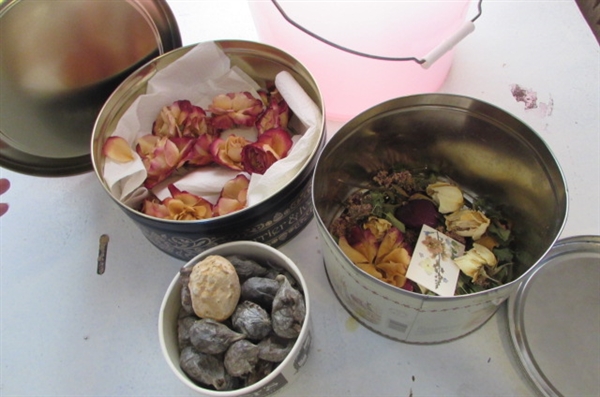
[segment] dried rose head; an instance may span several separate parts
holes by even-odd
[[[153,135],[145,135],[138,139],[138,143],[136,147],[136,151],[140,156],[146,169],[148,175],[144,185],[148,188],[152,188],[158,183],[170,176],[179,164],[184,154],[180,149],[176,143],[166,137],[160,137]],[[186,145],[183,150],[187,147]]]
[[[232,134],[227,137],[226,139],[220,138],[215,139],[210,145],[209,150],[215,162],[233,170],[244,171],[244,166],[242,163],[242,151],[245,146],[252,143],[243,137]]]
[[[445,217],[446,219],[445,223],[448,230],[454,232],[460,236],[473,238],[473,240],[478,240],[486,231],[491,221],[482,212],[470,209],[461,209],[450,214]]]
[[[264,105],[261,99],[255,97],[248,92],[233,93],[221,94],[214,97],[209,109],[212,114],[212,125],[219,130],[224,130],[232,128],[234,126],[241,126],[250,127],[254,125],[258,116],[264,111]]]

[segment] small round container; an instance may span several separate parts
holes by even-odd
[[[181,301],[181,288],[178,274],[173,280],[167,290],[160,309],[158,325],[159,339],[162,351],[167,363],[176,376],[187,386],[193,390],[205,395],[217,397],[264,396],[274,393],[293,381],[298,377],[300,368],[306,363],[311,343],[310,300],[307,285],[298,267],[286,256],[276,249],[264,244],[251,241],[238,241],[220,245],[207,250],[190,260],[185,266],[190,268],[209,255],[220,255],[224,256],[237,254],[251,258],[260,263],[265,262],[285,269],[294,277],[301,287],[303,292],[306,306],[306,314],[303,326],[293,348],[284,360],[269,375],[253,385],[244,388],[231,391],[216,391],[203,388],[192,382],[179,366],[179,352],[177,330],[177,322]]]
[[[327,144],[319,158],[313,179],[313,199],[319,232],[322,238],[325,267],[332,287],[343,306],[365,326],[386,337],[409,343],[437,343],[453,340],[474,331],[488,320],[554,244],[566,221],[568,200],[565,179],[555,158],[541,138],[526,125],[501,109],[475,99],[454,95],[424,94],[387,101],[362,113],[342,127]],[[356,267],[342,251],[327,229],[341,209],[340,204],[359,186],[364,185],[375,171],[389,168],[399,162],[411,168],[429,167],[441,170],[464,190],[502,203],[504,215],[513,221],[517,256],[515,280],[501,286],[474,294],[446,297],[424,295],[399,289],[374,278]]]
[[[314,147],[302,169],[281,189],[265,200],[255,205],[227,215],[200,221],[172,221],[148,216],[129,207],[112,195],[102,175],[104,157],[101,152],[104,142],[113,132],[121,116],[135,99],[144,93],[148,82],[158,70],[163,69],[187,53],[194,46],[187,46],[170,52],[151,61],[132,74],[115,90],[102,109],[94,127],[92,142],[92,161],[97,176],[107,192],[127,216],[131,218],[149,241],[161,250],[177,258],[188,260],[204,250],[226,242],[237,240],[251,240],[277,246],[294,237],[313,217],[310,193],[311,186],[310,181],[318,154],[324,145],[326,137],[324,116],[320,119],[318,144]],[[279,72],[286,71],[290,73],[324,115],[324,107],[317,84],[307,69],[294,58],[277,48],[255,42],[223,40],[215,42],[231,60],[231,65],[239,67],[262,86],[272,82]]]

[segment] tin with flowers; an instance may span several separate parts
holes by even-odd
[[[105,190],[156,247],[177,258],[188,260],[208,248],[234,240],[252,240],[276,247],[292,238],[313,218],[310,196],[310,178],[318,154],[325,142],[324,108],[318,86],[308,71],[296,59],[273,47],[248,41],[214,41],[180,48],[155,59],[140,68],[121,84],[106,103],[95,123],[92,144],[92,158],[95,171]]]
[[[521,121],[491,105],[472,98],[442,94],[426,94],[390,100],[365,111],[342,127],[327,144],[319,158],[313,179],[313,201],[322,242],[325,268],[332,287],[342,305],[366,327],[387,337],[409,343],[438,343],[453,340],[476,330],[491,317],[553,245],[562,230],[567,215],[567,190],[561,169],[542,139]]]

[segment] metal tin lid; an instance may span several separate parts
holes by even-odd
[[[577,236],[558,241],[545,258],[539,262],[508,302],[508,317],[512,340],[517,353],[527,373],[540,392],[549,396],[565,396],[600,395],[600,384],[597,379],[600,371],[600,236]]]
[[[4,2],[0,1],[0,142],[0,166],[27,174],[45,176],[61,176],[75,174],[91,170],[90,141],[95,120],[105,101],[122,80],[143,64],[159,55],[181,46],[181,37],[174,16],[164,0],[69,1],[39,0],[11,0]]]

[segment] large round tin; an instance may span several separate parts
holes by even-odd
[[[575,236],[559,240],[541,262],[533,267],[514,294],[508,301],[508,318],[511,337],[517,354],[526,373],[541,393],[547,396],[600,396],[600,308],[600,236]]]
[[[104,158],[101,152],[105,140],[112,134],[120,117],[137,97],[144,93],[148,81],[156,72],[165,68],[188,52],[194,46],[186,46],[156,58],[136,71],[119,86],[105,104],[95,124],[92,142],[92,160],[98,178],[111,197],[135,223],[150,242],[163,251],[177,258],[188,260],[204,250],[233,240],[251,240],[274,246],[282,244],[297,234],[313,218],[313,208],[311,202],[311,178],[318,154],[325,144],[325,120],[323,116],[318,127],[319,139],[300,172],[281,189],[265,200],[253,206],[224,216],[198,221],[173,221],[148,216],[124,204],[110,193],[102,174]],[[272,83],[279,72],[286,71],[292,75],[324,115],[324,107],[317,84],[307,69],[295,59],[282,51],[270,46],[254,42],[225,40],[215,42],[231,60],[231,65],[239,67],[262,86]]]
[[[363,112],[341,128],[326,145],[318,160],[313,179],[313,198],[318,228],[322,239],[325,267],[332,287],[343,306],[364,325],[376,332],[396,340],[413,343],[436,343],[452,340],[474,331],[488,320],[515,289],[520,281],[553,245],[563,228],[567,213],[567,191],[564,176],[553,155],[539,136],[522,122],[498,108],[473,98],[441,94],[425,94],[390,100]],[[502,286],[474,294],[450,297],[423,295],[396,288],[374,278],[353,265],[328,231],[328,227],[340,210],[340,204],[359,186],[364,186],[374,172],[404,163],[408,168],[430,167],[441,170],[466,191],[489,198],[502,205],[504,213],[514,224],[515,249],[518,254],[515,280]]]
[[[89,142],[95,120],[104,102],[123,79],[150,59],[181,46],[181,37],[173,14],[164,0],[70,1],[38,0],[10,0],[0,2],[0,109],[0,166],[22,173],[43,176],[61,176],[81,173],[92,169]]]
[[[177,326],[177,320],[181,303],[181,288],[179,275],[175,276],[168,288],[160,308],[158,326],[159,339],[163,355],[174,374],[187,386],[193,390],[202,394],[214,397],[238,397],[245,396],[262,397],[276,392],[292,382],[298,377],[300,369],[307,361],[312,341],[310,311],[310,299],[307,285],[297,265],[281,252],[265,244],[249,241],[238,241],[224,244],[207,250],[190,260],[185,266],[189,268],[210,255],[241,255],[255,260],[259,263],[268,263],[286,270],[296,279],[304,295],[306,310],[304,322],[299,335],[292,349],[285,359],[266,377],[252,385],[241,389],[229,391],[216,391],[200,387],[189,378],[181,368],[179,364],[179,356]]]

